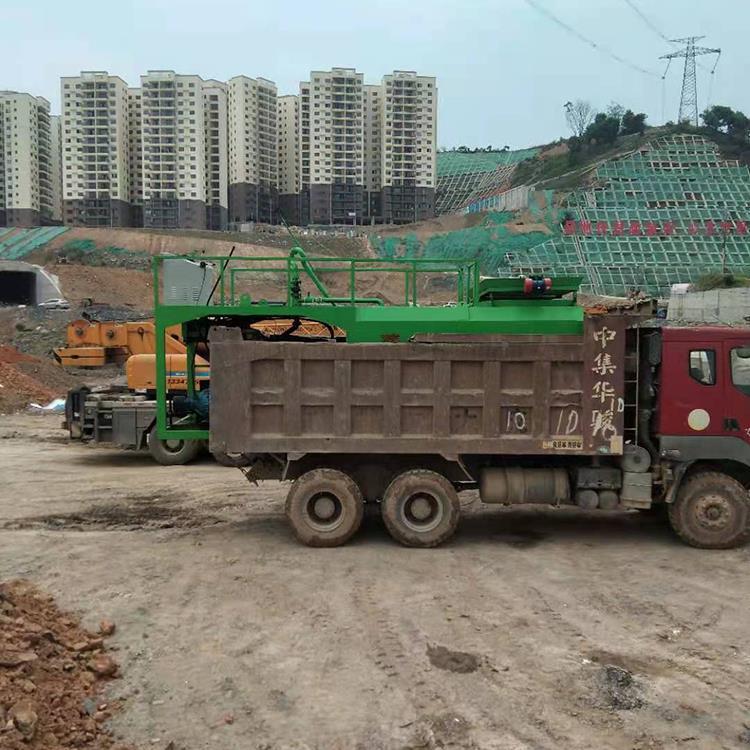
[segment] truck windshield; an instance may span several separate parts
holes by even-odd
[[[741,391],[747,395],[750,395],[750,347],[732,348],[730,357],[732,378],[733,384]]]

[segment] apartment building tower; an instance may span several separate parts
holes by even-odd
[[[217,176],[226,172],[226,149],[221,150],[221,131],[226,128],[226,86],[216,81],[205,81],[197,75],[183,75],[170,71],[149,71],[141,79],[143,207],[143,223],[144,227],[216,229],[224,228],[227,206],[225,189],[211,187]]]
[[[300,224],[407,223],[433,217],[436,176],[436,128],[437,92],[435,78],[417,75],[414,71],[397,71],[385,76],[380,85],[365,85],[361,74],[350,68],[334,68],[330,71],[312,71],[309,82],[301,83],[298,103]]]
[[[246,76],[236,76],[228,81],[229,209],[230,220],[233,224],[251,222],[277,223],[278,219],[278,205],[279,171],[277,91],[273,82],[263,78],[252,79]]]
[[[143,131],[142,108],[142,88],[128,88],[127,95],[128,166],[129,178],[129,201],[131,209],[131,224],[135,227],[143,226]]]
[[[63,183],[63,220],[67,225],[129,227],[132,222],[130,199],[130,188],[128,128],[128,86],[119,76],[111,76],[105,71],[84,71],[78,76],[61,78],[62,112],[61,138]]]
[[[44,98],[11,91],[0,91],[0,226],[35,226],[52,223],[54,217],[52,142],[49,102]]]
[[[383,220],[387,223],[410,223],[434,216],[436,175],[437,130],[437,94],[435,77],[418,76],[414,71],[395,71],[384,77],[381,89],[383,98],[382,119],[382,202]]]
[[[366,198],[366,211],[363,217],[364,222],[370,221],[380,223],[383,219],[382,196],[382,164],[383,142],[383,113],[384,97],[382,87],[378,85],[364,85],[363,107],[364,147],[365,158],[364,171],[364,186]]]
[[[286,95],[278,97],[278,173],[279,211],[281,216],[288,224],[300,224],[300,158],[299,154],[300,142],[300,100],[298,95]]]
[[[364,183],[363,75],[350,68],[334,68],[329,71],[311,71],[310,81],[300,84],[300,151],[302,200],[305,205],[304,213],[311,224],[354,223],[360,221],[367,210]]]
[[[50,123],[50,167],[51,173],[50,177],[51,183],[51,219],[53,224],[61,224],[63,219],[62,204],[62,166],[61,137],[62,119],[60,115],[55,115],[49,117]]]

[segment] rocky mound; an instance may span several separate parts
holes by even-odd
[[[107,701],[103,694],[107,682],[117,676],[118,665],[106,652],[104,639],[114,632],[114,624],[102,620],[99,634],[93,634],[82,628],[76,618],[59,610],[51,598],[26,581],[0,582],[0,746],[5,750],[63,750],[69,748],[85,748],[93,750],[114,750],[117,746],[105,724],[118,706]],[[118,750],[127,750],[121,744]]]

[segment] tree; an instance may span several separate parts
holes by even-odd
[[[590,102],[579,99],[574,102],[569,101],[564,105],[566,121],[572,132],[575,137],[581,137],[589,126],[594,118],[594,110]]]
[[[706,128],[717,133],[722,133],[739,142],[746,142],[750,133],[750,119],[743,113],[726,106],[716,105],[704,111],[701,117]]]
[[[645,113],[641,113],[635,114],[632,110],[628,109],[623,114],[621,120],[621,135],[643,134],[645,130],[645,124],[647,116]]]
[[[589,143],[593,141],[598,145],[610,145],[615,142],[620,130],[620,122],[619,118],[611,116],[603,112],[596,115],[593,122],[587,128],[583,135],[583,140]]]
[[[625,112],[625,108],[619,103],[612,101],[606,110],[606,114],[611,117],[616,119],[621,120]]]

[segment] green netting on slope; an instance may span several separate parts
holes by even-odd
[[[384,259],[405,258],[410,259],[425,258],[433,258],[446,260],[475,259],[479,260],[481,273],[507,275],[514,255],[529,250],[550,236],[543,232],[515,233],[505,225],[513,221],[515,215],[510,212],[489,213],[481,225],[433,236],[423,241],[419,240],[416,235],[411,234],[401,237],[371,238],[371,243],[377,254]]]
[[[49,242],[56,237],[67,231],[67,227],[52,226],[50,227],[40,227],[20,230],[0,243],[0,259],[7,260],[20,260]]]
[[[438,152],[437,157],[437,174],[438,178],[451,175],[480,173],[493,171],[499,166],[515,165],[538,154],[539,148],[530,148],[513,151],[500,151],[471,153],[457,152]]]
[[[750,250],[747,238],[734,236],[720,237],[691,238],[637,237],[607,238],[583,237],[556,237],[538,246],[514,253],[510,265],[512,274],[583,275],[586,279],[584,291],[619,296],[631,289],[639,289],[654,295],[667,295],[672,284],[682,282],[693,282],[707,272],[728,268],[738,273],[750,273]]]
[[[93,239],[79,239],[67,242],[59,252],[58,256],[72,263],[78,263],[83,265],[102,266],[113,266],[145,270],[151,266],[151,255],[143,251],[136,251],[114,246],[99,247]]]

